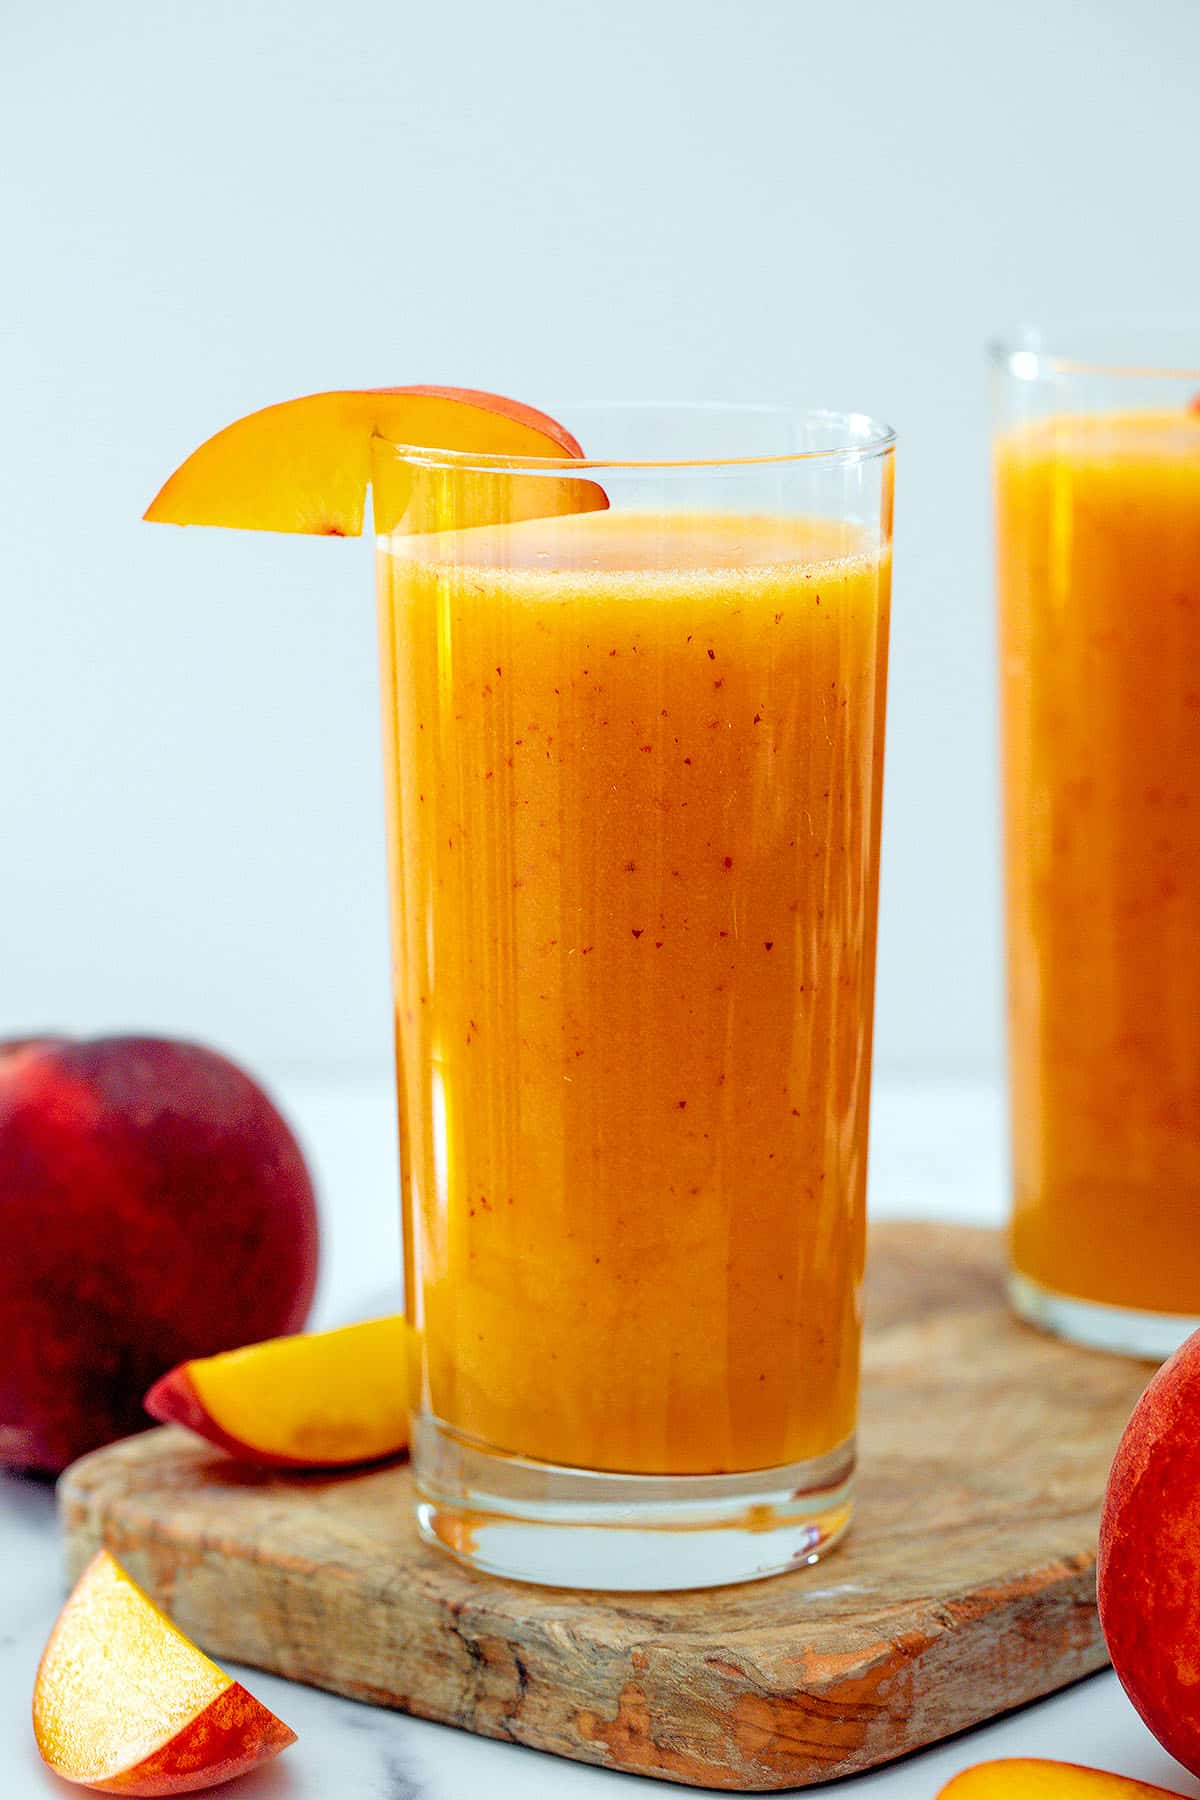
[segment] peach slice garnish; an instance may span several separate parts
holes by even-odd
[[[361,535],[374,437],[421,447],[502,457],[583,458],[578,441],[551,417],[511,399],[473,390],[418,386],[321,393],[270,406],[240,419],[209,438],[171,475],[143,515],[148,521],[341,536]],[[482,482],[471,524],[599,510],[609,505],[603,490],[595,482],[530,475]],[[374,507],[376,531],[402,529],[410,490],[409,473],[399,459],[376,461]]]
[[[1173,1791],[1097,1769],[1048,1759],[1009,1758],[987,1761],[961,1771],[942,1787],[936,1800],[1181,1800]]]
[[[100,1551],[85,1569],[57,1620],[39,1666],[33,1697],[33,1724],[38,1747],[45,1762],[63,1779],[103,1791],[136,1796],[170,1795],[208,1787],[240,1775],[294,1743],[295,1733],[193,1645],[136,1585],[107,1551]]]
[[[410,1337],[403,1317],[391,1316],[329,1331],[278,1338],[230,1352],[182,1363],[162,1377],[147,1393],[145,1407],[158,1420],[183,1424],[239,1459],[269,1466],[297,1468],[339,1467],[375,1461],[399,1453],[407,1444],[407,1364]]]

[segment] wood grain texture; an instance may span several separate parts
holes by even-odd
[[[161,1429],[93,1454],[69,1470],[59,1489],[72,1577],[102,1542],[208,1652],[372,1702],[592,1763],[710,1788],[762,1791],[803,1785],[875,1766],[1066,1684],[1106,1662],[1094,1604],[1094,1538],[1107,1469],[1126,1417],[1150,1373],[1146,1365],[1065,1346],[1016,1322],[1003,1303],[1001,1246],[994,1234],[957,1227],[887,1223],[871,1234],[858,1514],[849,1540],[816,1569],[708,1594],[592,1596],[520,1586],[473,1574],[419,1543],[411,1518],[409,1473],[403,1465],[339,1478],[284,1476],[242,1468],[176,1428]]]

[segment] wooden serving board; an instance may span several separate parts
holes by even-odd
[[[71,1575],[103,1543],[209,1652],[368,1701],[584,1761],[703,1787],[760,1791],[804,1785],[882,1763],[1068,1683],[1106,1662],[1093,1599],[1097,1514],[1112,1451],[1149,1371],[1144,1364],[1067,1347],[1016,1322],[1005,1309],[1000,1241],[990,1232],[925,1224],[883,1224],[871,1235],[858,1517],[847,1542],[813,1570],[701,1594],[609,1596],[532,1588],[472,1574],[419,1542],[412,1520],[410,1475],[404,1465],[336,1479],[271,1475],[241,1467],[176,1428],[157,1430],[88,1456],[64,1476],[60,1491]]]

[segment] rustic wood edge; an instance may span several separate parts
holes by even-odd
[[[234,1626],[220,1624],[192,1591],[209,1549],[156,1523],[112,1479],[104,1451],[66,1472],[59,1495],[70,1578],[105,1545],[210,1653],[363,1701],[592,1764],[709,1789],[761,1792],[808,1785],[876,1767],[1078,1680],[1108,1662],[1095,1609],[1095,1556],[1078,1554],[965,1595],[899,1607],[876,1644],[832,1658],[784,1644],[796,1673],[785,1685],[740,1657],[735,1637],[720,1657],[684,1636],[666,1634],[595,1655],[593,1705],[575,1704],[563,1694],[564,1673],[584,1703],[589,1698],[577,1668],[564,1669],[564,1647],[552,1631],[531,1626],[524,1638],[515,1619],[489,1610],[487,1586],[472,1576],[459,1601],[415,1583],[407,1592],[408,1626],[386,1681],[322,1670],[286,1625],[312,1608],[336,1608],[345,1572],[300,1560],[292,1570],[272,1564],[266,1579],[288,1594],[267,1641],[256,1640],[250,1624],[262,1611],[263,1564],[251,1548],[221,1543],[220,1579]],[[432,1664],[449,1699],[442,1704],[417,1690],[420,1676]],[[980,1712],[979,1694],[991,1694],[986,1716]]]

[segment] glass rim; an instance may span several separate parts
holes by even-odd
[[[844,441],[822,447],[777,453],[676,458],[548,457],[457,450],[411,444],[376,432],[371,444],[387,446],[401,461],[420,467],[483,473],[570,476],[599,472],[739,473],[787,465],[848,464],[873,460],[895,449],[896,431],[868,413],[770,403],[640,401],[589,403],[563,407],[562,411],[631,416],[659,411],[702,418],[752,416],[843,428]]]
[[[1047,326],[1028,322],[991,336],[985,350],[994,368],[1019,380],[1035,380],[1050,375],[1070,375],[1187,380],[1200,381],[1200,319],[1087,316],[1071,321],[1052,320]]]

